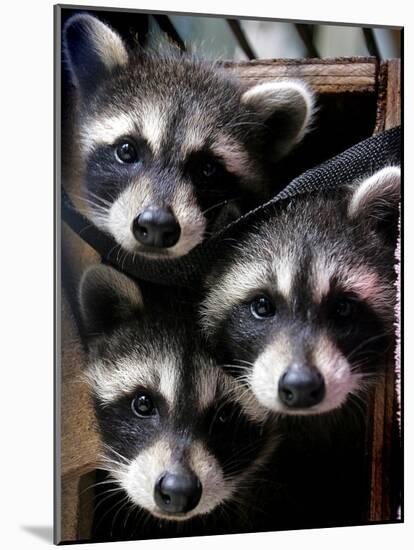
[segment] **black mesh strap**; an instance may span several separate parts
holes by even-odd
[[[99,253],[104,261],[133,277],[159,284],[184,287],[188,286],[196,287],[204,273],[209,269],[216,258],[218,250],[226,239],[233,240],[248,227],[267,217],[277,202],[303,193],[334,188],[371,174],[387,165],[399,165],[401,157],[401,129],[397,127],[371,137],[353,146],[342,153],[318,166],[307,171],[296,178],[272,200],[243,216],[211,238],[196,247],[184,257],[170,260],[149,260],[128,254],[119,254],[119,247],[113,239],[101,231],[74,208],[66,192],[62,189],[62,218],[79,236]],[[122,257],[122,262],[118,264],[117,257]]]
[[[277,199],[287,198],[298,193],[308,192],[320,189],[328,189],[343,184],[351,182],[359,178],[375,172],[387,165],[399,165],[401,158],[401,129],[396,127],[360,142],[344,152],[314,168],[309,170],[294,180],[278,195]]]

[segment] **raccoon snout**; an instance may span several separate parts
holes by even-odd
[[[134,219],[132,226],[132,231],[138,242],[149,247],[160,248],[169,248],[175,245],[179,239],[181,231],[179,224],[171,210],[167,208],[161,208],[154,206],[149,206]]]
[[[299,409],[300,408],[307,408],[316,405],[321,402],[325,394],[325,383],[322,374],[314,367],[303,365],[297,365],[296,364],[287,368],[280,378],[278,388],[279,399],[286,407]]]
[[[196,475],[190,470],[183,469],[173,472],[164,472],[157,481],[154,490],[154,498],[157,505],[164,513],[171,514],[179,514],[186,513],[194,509],[198,504],[200,500],[202,492],[202,486],[200,481]]]

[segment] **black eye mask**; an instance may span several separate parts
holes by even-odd
[[[76,210],[64,188],[63,182],[61,199],[62,218],[78,235],[101,255],[103,261],[134,278],[162,285],[183,287],[197,286],[218,256],[221,243],[229,239],[235,239],[243,231],[271,215],[276,203],[299,194],[320,190],[326,190],[349,183],[377,171],[386,166],[399,164],[401,155],[401,127],[396,127],[369,138],[351,147],[344,152],[295,178],[290,184],[275,197],[265,204],[247,213],[231,224],[197,246],[186,255],[175,259],[150,260],[126,253],[122,254],[122,264],[117,262],[117,256],[109,254],[117,244],[112,238],[91,224],[89,220]]]

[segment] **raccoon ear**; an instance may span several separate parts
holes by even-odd
[[[378,171],[368,178],[351,186],[351,194],[349,198],[347,212],[350,219],[359,223],[368,224],[389,239],[395,241],[398,229],[399,207],[401,192],[401,174],[400,167],[394,166],[388,166]]]
[[[91,93],[99,83],[117,67],[126,65],[128,61],[127,51],[120,36],[107,25],[91,15],[85,14],[78,14],[71,17],[66,23],[63,30],[63,40],[64,48],[74,83],[82,93]]]
[[[302,140],[310,124],[314,110],[314,95],[303,82],[296,81],[280,82],[274,81],[259,84],[246,91],[241,98],[241,102],[248,107],[256,111],[272,132],[273,136],[272,152],[275,161],[285,155],[298,143]]]
[[[79,295],[80,309],[84,327],[87,333],[100,333],[110,330],[123,321],[133,318],[143,307],[143,301],[141,293],[137,285],[130,279],[109,266],[97,265],[89,268],[83,275],[80,282]]]

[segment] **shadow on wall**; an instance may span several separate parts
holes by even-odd
[[[52,544],[53,542],[53,526],[21,526],[22,530],[23,530],[39,539]]]

